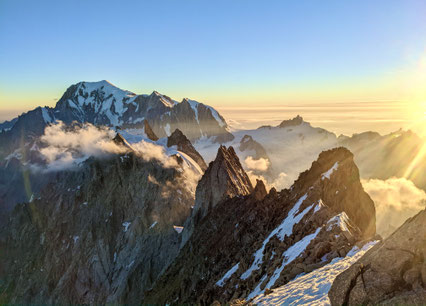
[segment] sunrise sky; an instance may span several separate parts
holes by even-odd
[[[242,114],[252,114],[250,120],[258,122],[285,119],[293,110],[325,127],[329,124],[337,132],[348,129],[348,115],[355,132],[370,128],[369,121],[383,133],[400,126],[405,128],[413,126],[421,133],[424,129],[426,90],[426,0],[307,1],[73,1],[29,1],[1,0],[0,6],[0,122],[39,105],[53,106],[69,85],[83,80],[92,81],[107,79],[119,87],[138,93],[150,93],[157,90],[177,100],[188,97],[216,107],[236,126],[251,125]]]

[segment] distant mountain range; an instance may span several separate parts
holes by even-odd
[[[142,127],[144,120],[148,121],[154,132],[159,138],[168,136],[178,127],[189,139],[193,140],[203,137],[213,137],[215,142],[222,143],[233,139],[232,134],[228,132],[226,121],[214,108],[186,98],[179,102],[172,99],[155,91],[149,95],[140,95],[121,89],[106,81],[98,82],[81,82],[70,86],[59,100],[54,108],[46,107],[39,107],[21,115],[17,118],[0,124],[0,157],[16,149],[20,142],[30,140],[35,137],[42,135],[46,126],[59,120],[69,125],[74,121],[82,123],[86,122],[98,125],[123,128],[132,128],[136,129]]]

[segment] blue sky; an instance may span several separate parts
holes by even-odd
[[[399,0],[349,1],[118,1],[37,1],[0,0],[0,111],[31,108],[38,105],[53,105],[68,86],[81,80],[92,81],[106,79],[120,87],[140,93],[149,93],[156,89],[177,99],[189,97],[217,106],[298,103],[311,103],[364,100],[399,100],[408,89],[395,86],[402,78],[404,82],[409,83],[419,61],[426,53],[426,1]]]

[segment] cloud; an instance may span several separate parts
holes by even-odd
[[[286,173],[282,172],[274,179],[272,180],[262,175],[255,174],[253,171],[248,171],[246,172],[250,180],[255,187],[256,183],[257,178],[258,179],[263,181],[267,190],[269,191],[272,187],[274,187],[279,191],[289,185],[292,181],[288,176]]]
[[[411,181],[404,178],[392,178],[385,180],[374,179],[366,180],[362,180],[363,187],[375,203],[376,209],[376,216],[377,232],[385,237],[392,233],[397,228],[401,225],[408,219],[426,207],[426,193],[422,190],[416,187]]]
[[[255,159],[254,160],[252,156],[248,156],[244,161],[246,166],[249,170],[253,170],[262,172],[267,171],[270,165],[270,161],[269,160],[264,158]]]
[[[164,147],[147,141],[142,140],[141,142],[131,144],[132,148],[136,151],[139,156],[146,161],[156,160],[160,162],[164,167],[169,168],[175,168],[179,166],[175,158],[172,158],[166,154]]]
[[[112,142],[115,132],[109,129],[101,127],[96,127],[90,124],[86,124],[79,126],[68,127],[64,123],[60,122],[56,124],[46,127],[45,132],[40,139],[43,145],[40,152],[48,164],[48,170],[58,170],[72,167],[88,158],[90,156],[101,156],[113,153],[123,153],[125,149]]]
[[[76,167],[82,162],[91,156],[98,157],[104,157],[113,154],[120,154],[128,152],[127,148],[116,144],[112,139],[116,136],[116,132],[106,127],[97,127],[91,124],[87,123],[80,126],[68,126],[61,122],[46,127],[44,135],[40,138],[42,145],[40,152],[47,164],[47,168],[43,171],[57,171]],[[175,185],[167,183],[163,186],[164,192],[171,188],[177,188],[177,186],[182,186],[188,190],[190,194],[194,195],[197,183],[200,178],[201,174],[192,167],[191,163],[185,161],[180,165],[175,157],[169,155],[178,153],[175,151],[167,153],[165,147],[154,143],[149,140],[141,140],[140,142],[131,144],[132,149],[134,149],[136,155],[146,161],[157,161],[165,168],[174,168],[181,174],[176,177]],[[152,183],[159,185],[154,175],[149,175],[148,180]],[[32,170],[41,170],[39,166],[33,165]]]
[[[46,127],[44,134],[40,139],[43,145],[40,152],[46,161],[48,166],[48,170],[58,170],[72,167],[77,165],[91,156],[100,157],[112,154],[120,154],[128,151],[125,147],[118,145],[112,140],[115,136],[117,132],[105,127],[97,127],[87,122],[81,126],[68,126],[60,121],[56,124]],[[157,160],[166,168],[174,168],[179,167],[176,159],[171,157],[166,154],[164,147],[147,141],[142,140],[140,142],[131,144],[137,155],[146,161]]]

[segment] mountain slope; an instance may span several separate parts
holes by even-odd
[[[3,303],[75,304],[88,303],[134,303],[142,298],[143,293],[172,261],[178,253],[181,237],[174,227],[181,226],[189,215],[194,201],[194,192],[183,167],[166,167],[154,160],[146,161],[129,148],[124,148],[129,152],[100,159],[91,157],[78,168],[55,173],[55,182],[45,187],[37,198],[16,207],[5,230],[1,233],[0,276],[0,295]],[[117,141],[122,140],[122,136],[116,136]]]
[[[339,148],[321,154],[309,170],[302,173],[291,189],[282,190],[279,194],[274,188],[267,194],[261,181],[250,195],[234,197],[220,200],[195,227],[192,235],[174,262],[159,279],[153,289],[148,291],[142,303],[196,303],[207,304],[217,300],[224,303],[236,298],[250,299],[261,293],[267,288],[272,288],[283,285],[300,273],[309,272],[326,264],[336,257],[343,256],[351,249],[355,242],[373,237],[375,233],[375,217],[374,204],[362,189],[357,168],[353,162],[353,155],[345,149]],[[196,202],[199,201],[197,189]],[[203,178],[208,174],[207,170]]]

